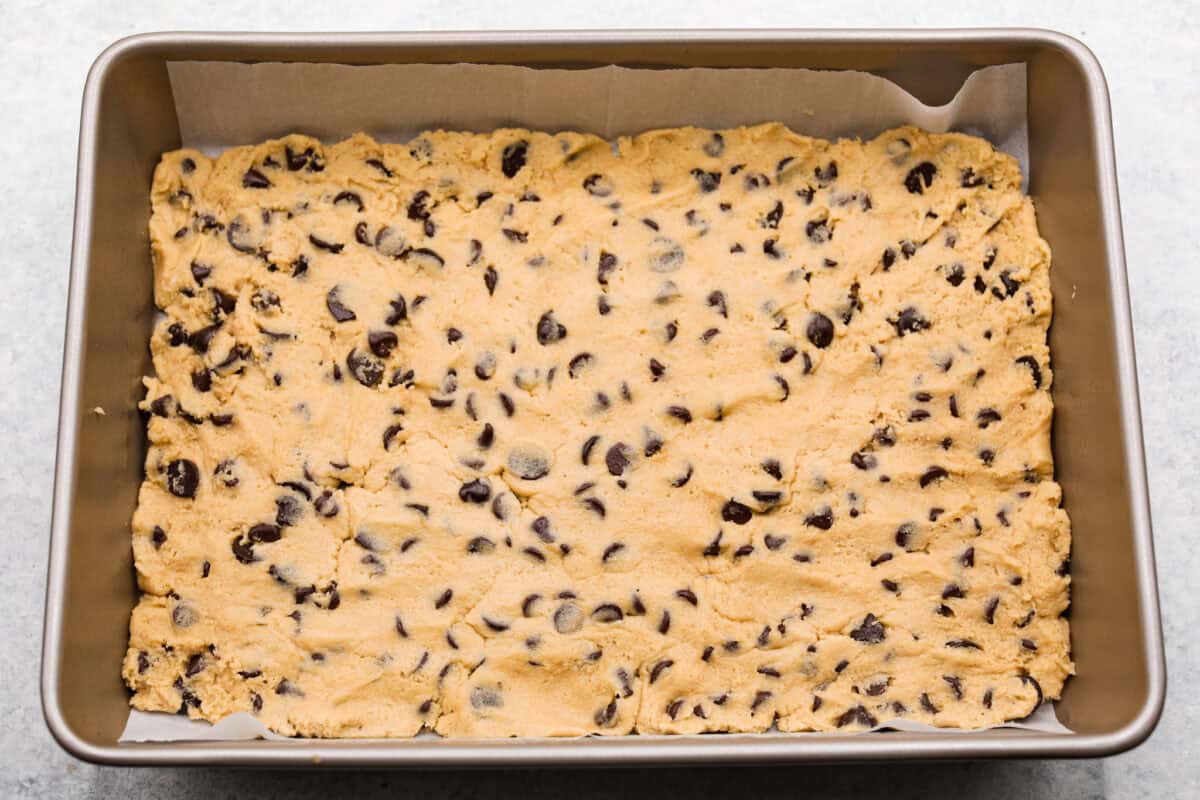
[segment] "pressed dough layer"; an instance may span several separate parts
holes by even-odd
[[[665,129],[610,143],[590,135],[501,130],[488,134],[429,132],[406,144],[379,144],[363,134],[331,146],[298,134],[210,158],[190,149],[165,154],[153,178],[151,231],[159,321],[150,343],[157,377],[145,379],[150,447],[132,535],[140,588],[124,670],[134,706],[212,720],[246,710],[280,733],[323,737],[412,736],[424,727],[448,736],[503,736],[860,729],[898,717],[965,729],[1022,717],[1058,693],[1071,669],[1067,621],[1069,532],[1050,452],[1049,256],[1014,160],[978,138],[901,128],[865,142],[814,140],[768,124],[725,131]]]

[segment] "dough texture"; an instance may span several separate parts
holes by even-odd
[[[979,138],[899,128],[868,142],[815,140],[770,123],[735,130],[661,129],[611,143],[586,134],[428,132],[406,144],[381,144],[362,134],[330,146],[300,134],[207,157],[190,149],[165,154],[154,176],[150,230],[160,319],[150,342],[156,376],[145,378],[149,447],[132,533],[140,590],[123,671],[135,707],[212,720],[246,710],[280,733],[313,737],[531,736],[862,729],[897,717],[968,729],[1022,717],[1058,694],[1071,669],[1067,620],[1070,536],[1050,453],[1050,255],[1014,160]]]

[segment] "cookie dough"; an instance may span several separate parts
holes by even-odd
[[[140,590],[123,671],[135,707],[212,720],[245,710],[279,733],[311,737],[504,736],[863,729],[896,718],[969,729],[1022,717],[1058,693],[1071,670],[1067,621],[1069,529],[1050,455],[1049,256],[1014,160],[977,138],[900,127],[868,142],[816,140],[770,124],[731,130],[661,129],[611,143],[586,134],[429,132],[406,144],[381,144],[362,134],[330,146],[298,134],[209,158],[191,149],[165,154],[154,176],[150,230],[160,319],[150,342],[156,375],[145,379],[149,450],[132,532]]]

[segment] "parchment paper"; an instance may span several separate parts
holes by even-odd
[[[425,129],[488,131],[501,127],[522,127],[550,131],[575,130],[612,138],[656,128],[692,125],[717,129],[776,120],[803,134],[826,138],[869,137],[906,122],[934,132],[957,130],[981,136],[1017,158],[1028,181],[1025,64],[986,67],[971,74],[955,98],[945,106],[928,107],[890,81],[863,72],[792,69],[632,69],[612,66],[579,71],[476,64],[359,66],[269,63],[173,62],[168,65],[184,145],[214,153],[230,146],[248,144],[298,131],[332,142],[362,130],[382,141],[405,141]]]
[[[863,72],[790,69],[631,69],[619,67],[568,70],[473,64],[349,66],[322,64],[244,64],[228,62],[173,62],[168,65],[183,145],[215,155],[224,149],[300,131],[333,142],[362,130],[385,142],[404,141],[429,128],[486,132],[502,126],[553,131],[576,130],[613,138],[655,128],[691,125],[716,129],[779,120],[801,134],[826,138],[869,137],[901,124],[914,124],[934,132],[959,131],[980,135],[1017,159],[1029,183],[1025,64],[986,67],[971,74],[950,104],[928,107],[891,82]],[[149,741],[283,739],[247,713],[234,714],[214,725],[181,716],[132,710],[120,742]],[[1000,726],[1055,733],[1070,733],[1047,702],[1022,721]],[[980,731],[948,730],[900,718],[873,728],[971,735]],[[787,736],[828,736],[820,732]]]

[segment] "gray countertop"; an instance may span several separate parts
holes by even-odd
[[[616,0],[543,5],[536,2],[346,2],[300,9],[301,4],[211,0],[189,4],[136,0],[44,3],[39,0],[4,0],[0,5],[0,120],[0,222],[5,287],[0,302],[0,434],[8,455],[0,460],[0,506],[10,514],[0,575],[8,596],[0,626],[0,797],[201,797],[407,794],[434,797],[494,797],[520,793],[601,797],[721,794],[742,791],[755,798],[815,792],[842,795],[1026,797],[1200,797],[1200,761],[1196,759],[1200,705],[1190,688],[1200,681],[1200,659],[1192,639],[1200,598],[1191,586],[1200,564],[1188,524],[1196,518],[1200,409],[1200,281],[1191,280],[1200,228],[1187,208],[1199,208],[1200,129],[1192,121],[1200,104],[1200,3],[1186,0],[1140,4],[1110,0],[1016,0],[971,10],[968,3],[932,0],[917,4],[847,0],[827,6],[783,0],[742,5],[720,0]],[[1169,687],[1163,720],[1149,741],[1131,753],[1104,760],[614,772],[308,773],[102,768],[79,762],[62,752],[46,731],[38,701],[38,669],[80,96],[88,66],[102,48],[122,35],[151,30],[361,30],[610,27],[956,27],[993,25],[1051,27],[1079,37],[1095,51],[1107,72],[1112,98],[1168,661]]]

